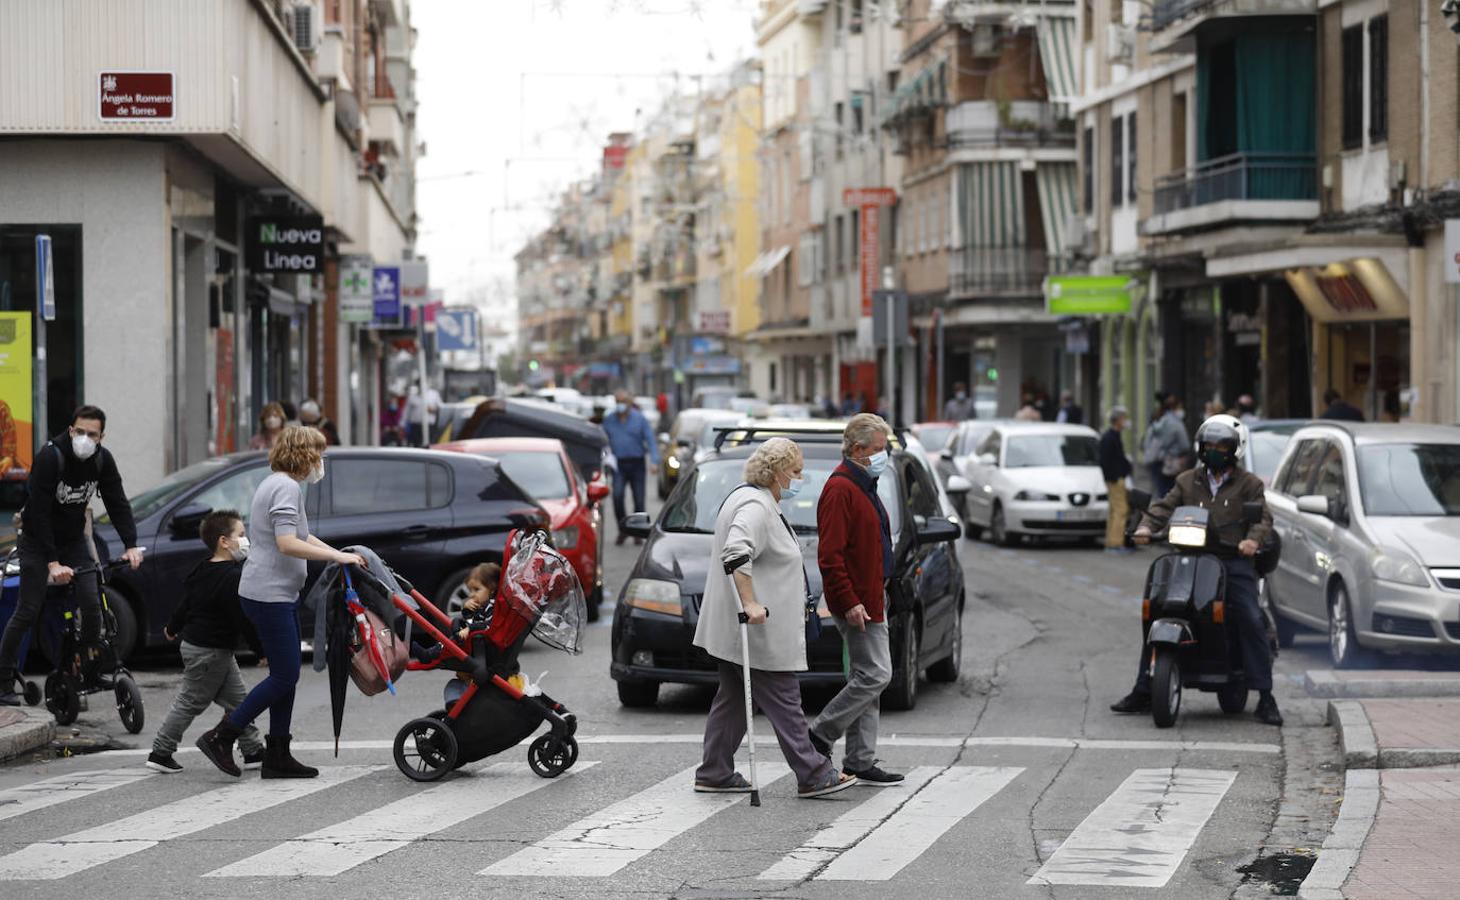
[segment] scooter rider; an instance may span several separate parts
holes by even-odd
[[[1271,515],[1265,504],[1264,485],[1259,477],[1238,465],[1246,450],[1246,427],[1233,416],[1221,414],[1208,418],[1198,430],[1195,441],[1199,465],[1178,475],[1174,489],[1147,510],[1133,537],[1137,544],[1148,544],[1153,530],[1163,528],[1179,506],[1199,506],[1210,511],[1210,541],[1229,541],[1234,533],[1244,534],[1234,554],[1229,545],[1212,545],[1211,552],[1222,560],[1226,573],[1226,609],[1235,616],[1237,640],[1247,687],[1259,691],[1259,701],[1253,716],[1263,723],[1281,727],[1283,720],[1272,693],[1272,654],[1258,602],[1258,583],[1253,558],[1272,527]],[[1131,693],[1110,707],[1115,712],[1148,712],[1151,707],[1149,663],[1149,647],[1143,644],[1137,680]],[[1251,502],[1264,503],[1261,521],[1247,526],[1243,520],[1243,506]]]

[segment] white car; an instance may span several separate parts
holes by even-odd
[[[986,531],[991,541],[1002,546],[1013,546],[1023,537],[1070,537],[1087,538],[1103,536],[1109,501],[1098,460],[1098,433],[1083,425],[1044,423],[1003,422],[992,428],[980,443],[964,476],[968,482],[964,508],[968,532],[973,538]]]

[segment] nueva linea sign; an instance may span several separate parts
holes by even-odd
[[[1054,315],[1084,315],[1129,314],[1132,307],[1130,288],[1133,279],[1127,276],[1066,275],[1047,277],[1044,282],[1044,292],[1047,312]]]
[[[297,273],[314,274],[322,271],[324,254],[323,223],[320,216],[290,217],[264,216],[249,219],[246,233],[247,265],[252,272]]]

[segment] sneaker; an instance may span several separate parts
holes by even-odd
[[[1142,692],[1134,690],[1120,700],[1110,706],[1111,711],[1119,713],[1145,713],[1151,711],[1151,699],[1149,693]]]
[[[858,783],[870,787],[880,787],[899,786],[904,780],[904,775],[887,772],[877,767],[875,763],[862,771],[855,771],[845,768],[842,773],[855,777]]]
[[[153,771],[165,774],[176,774],[183,771],[183,767],[174,759],[173,755],[154,751],[149,754],[145,764],[147,768]]]
[[[810,741],[815,749],[824,756],[830,758],[832,750],[832,744],[828,742],[817,734],[814,730],[808,730]]]
[[[1254,718],[1258,721],[1268,725],[1282,727],[1284,720],[1273,697],[1269,694],[1260,699],[1254,711]]]
[[[822,784],[798,790],[798,797],[804,799],[811,799],[828,796],[847,789],[857,784],[856,776],[840,773],[833,770]]]
[[[242,769],[247,770],[259,769],[263,763],[264,757],[264,748],[257,748],[251,751],[244,751]]]
[[[750,783],[738,772],[732,774],[728,779],[718,784],[713,784],[696,781],[693,791],[701,793],[749,793],[753,790]]]

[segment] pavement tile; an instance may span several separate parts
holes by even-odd
[[[1380,748],[1460,748],[1460,699],[1442,698],[1421,699],[1371,699],[1362,701],[1378,744]]]
[[[1450,766],[1437,768],[1384,770],[1380,773],[1381,799],[1376,819],[1342,894],[1349,900],[1435,900],[1455,898],[1460,880],[1460,857],[1455,851],[1460,845],[1460,767]]]

